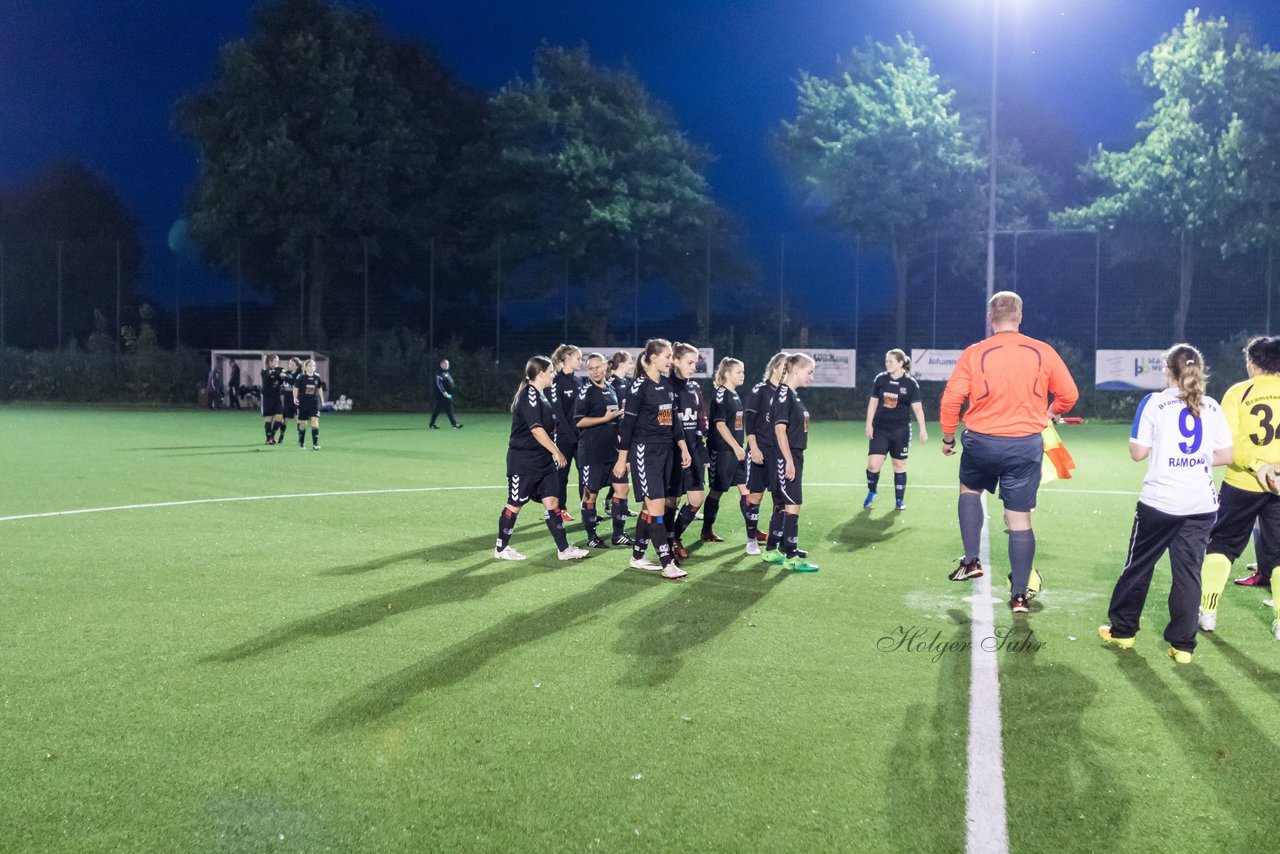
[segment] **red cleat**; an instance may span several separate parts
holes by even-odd
[[[718,537],[714,532],[709,531],[707,532],[703,532],[700,537],[700,541],[703,542],[717,543],[724,542],[723,538]]]
[[[690,555],[683,545],[680,540],[674,540],[674,548],[672,553],[677,560],[686,560]]]
[[[558,511],[560,516],[563,522],[570,522],[574,521],[574,517],[566,510],[562,509]]]
[[[757,542],[762,543],[767,543],[770,535],[766,532],[758,529],[756,537]]]
[[[276,444],[273,438],[267,438],[264,445],[268,445],[268,446]]]
[[[1239,586],[1252,587],[1270,587],[1269,582],[1263,580],[1260,573],[1256,572],[1248,576],[1235,579],[1234,584]]]

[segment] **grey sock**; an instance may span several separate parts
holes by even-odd
[[[1033,530],[1009,531],[1008,553],[1012,575],[1011,586],[1011,595],[1024,595],[1030,575],[1033,564],[1035,550],[1035,538]]]
[[[966,560],[973,560],[978,557],[983,519],[983,512],[980,493],[963,493],[959,495],[958,514],[962,540]]]

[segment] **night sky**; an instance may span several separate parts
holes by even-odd
[[[597,63],[630,65],[655,96],[669,104],[683,129],[717,156],[709,177],[718,200],[744,222],[744,247],[758,263],[765,288],[776,287],[778,236],[787,234],[788,290],[812,311],[823,286],[852,272],[852,253],[837,240],[824,235],[800,214],[770,148],[770,136],[795,110],[794,80],[800,68],[823,75],[868,36],[885,41],[912,32],[946,82],[981,105],[989,94],[991,0],[667,0],[519,2],[515,0],[402,1],[363,4],[377,9],[389,31],[427,41],[463,81],[491,92],[515,75],[529,76],[533,52],[540,42],[589,46]],[[249,33],[251,0],[176,3],[151,0],[0,0],[0,187],[7,187],[64,158],[80,162],[107,179],[141,220],[148,259],[143,293],[160,294],[171,286],[164,236],[177,216],[195,173],[193,150],[173,129],[173,103],[211,80],[220,43]],[[1032,104],[1084,155],[1100,142],[1108,148],[1128,147],[1146,102],[1133,83],[1136,56],[1180,23],[1188,4],[1174,0],[1001,0],[1001,103],[1009,110]],[[1251,30],[1259,43],[1280,44],[1280,9],[1274,0],[1224,0],[1199,4],[1204,18],[1220,15]],[[207,286],[184,301],[216,301],[227,297]]]

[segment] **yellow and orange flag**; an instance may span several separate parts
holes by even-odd
[[[1070,479],[1076,465],[1074,460],[1063,443],[1054,425],[1050,423],[1042,433],[1044,448],[1041,483],[1046,483],[1059,479]]]

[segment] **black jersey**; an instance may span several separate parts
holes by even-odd
[[[581,386],[579,378],[573,374],[560,371],[555,374],[553,384],[549,390],[550,398],[557,421],[557,430],[555,437],[557,443],[576,443],[578,439],[578,432],[574,415],[577,399]]]
[[[294,386],[297,392],[300,407],[317,407],[320,392],[328,388],[319,374],[313,374],[309,376],[303,373],[294,380]]]
[[[261,378],[261,388],[263,397],[272,396],[279,397],[281,392],[284,380],[284,371],[278,366],[271,368],[265,368],[260,372]]]
[[[600,464],[613,463],[617,457],[617,426],[615,421],[611,421],[579,429],[578,462],[588,464]],[[611,385],[606,383],[602,388],[589,382],[578,390],[574,417],[575,423],[580,419],[603,417],[619,410],[617,397]]]
[[[873,428],[878,427],[889,429],[898,428],[909,425],[912,417],[911,405],[921,400],[921,393],[917,381],[907,373],[895,380],[888,372],[882,372],[874,378],[871,396],[879,400],[873,419]]]
[[[787,426],[786,432],[789,448],[803,451],[807,446],[807,436],[809,425],[809,412],[793,389],[784,384],[778,388],[771,415],[770,423],[774,426],[782,424]]]
[[[762,450],[775,448],[777,444],[773,429],[772,412],[778,387],[767,381],[762,381],[754,386],[744,405],[745,429],[747,433],[756,437],[756,445]]]
[[[668,377],[661,376],[657,382],[643,374],[631,384],[619,436],[619,449],[626,450],[633,444],[651,444],[672,445],[684,438],[684,431],[679,418],[675,415],[676,397]]]
[[[711,408],[709,438],[708,442],[709,446],[718,450],[732,450],[724,440],[717,426],[718,423],[724,423],[739,445],[745,447],[744,410],[742,402],[737,393],[724,387],[718,387],[712,400]]]
[[[282,370],[281,375],[281,391],[291,398],[293,389],[297,387],[298,382],[298,378],[302,376],[304,372],[300,369],[296,371]]]
[[[707,426],[704,401],[699,384],[694,379],[680,379],[673,374],[668,380],[677,396],[677,410],[683,431],[683,437],[690,448],[704,444]]]
[[[508,467],[517,470],[539,470],[550,462],[551,457],[546,448],[541,445],[532,433],[533,428],[542,427],[551,438],[556,428],[556,419],[552,406],[545,396],[534,386],[528,384],[520,394],[514,406],[508,454]]]

